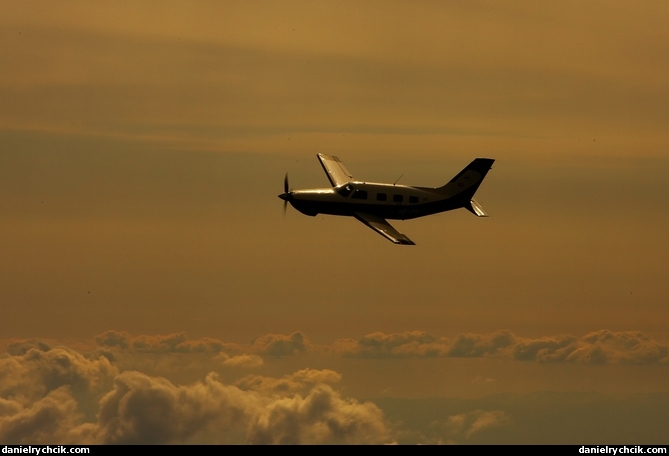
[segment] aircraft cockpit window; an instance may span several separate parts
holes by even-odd
[[[368,193],[368,191],[356,189],[352,196],[353,199],[367,199]]]
[[[344,185],[338,188],[337,189],[338,194],[345,198],[349,196],[353,190],[352,186],[349,184]]]

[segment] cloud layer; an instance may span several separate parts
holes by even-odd
[[[349,339],[341,339],[333,344],[332,349],[337,354],[347,357],[372,358],[441,357],[486,357],[495,356],[511,358],[522,361],[553,362],[570,362],[594,364],[644,364],[669,362],[669,345],[655,340],[649,335],[636,331],[613,332],[608,330],[602,330],[590,333],[580,338],[572,335],[549,336],[536,339],[519,337],[506,329],[488,334],[460,334],[452,340],[445,338],[437,338],[423,331],[386,334],[380,332],[372,333],[357,340]]]
[[[166,335],[158,335],[150,336],[144,335],[136,336],[132,336],[126,332],[109,330],[95,338],[96,343],[102,348],[113,349],[128,350],[140,353],[218,353],[222,351],[234,351],[238,350],[238,344],[224,343],[218,339],[210,338],[203,338],[195,340],[189,340],[185,332]]]
[[[189,339],[185,333],[150,336],[132,336],[124,332],[108,331],[94,339],[102,353],[112,352],[153,353],[216,353],[225,366],[256,367],[263,364],[262,357],[277,358],[313,352],[322,352],[345,357],[365,358],[450,357],[474,358],[481,357],[504,357],[522,361],[551,362],[569,362],[593,364],[648,364],[669,362],[669,345],[639,331],[621,331],[599,330],[580,337],[569,335],[546,336],[538,338],[527,338],[521,337],[508,330],[500,330],[486,334],[462,333],[453,338],[437,337],[423,331],[411,331],[387,334],[380,332],[375,332],[357,339],[340,339],[328,346],[319,346],[311,343],[307,336],[298,330],[290,335],[271,334],[255,338],[248,347],[211,338]],[[31,348],[44,350],[50,347],[46,342],[33,340],[9,345],[8,352],[15,354],[24,353]]]
[[[222,381],[216,373],[210,373],[204,380],[179,386],[164,378],[133,371],[120,372],[110,360],[95,350],[89,358],[70,349],[31,342],[22,349],[20,343],[11,344],[14,354],[8,353],[0,357],[0,441],[4,443],[115,443],[120,444],[193,442],[213,436],[216,443],[391,443],[393,439],[382,411],[375,404],[344,397],[332,385],[338,383],[342,376],[334,371],[306,369],[278,378],[250,374],[231,385]],[[106,333],[95,340],[102,346],[151,353],[158,351],[181,353],[194,347],[196,353],[221,345],[215,343],[203,344],[180,337],[116,337],[119,333]],[[236,359],[243,363],[263,361],[259,356],[246,354],[227,358],[223,363]]]
[[[285,375],[243,374],[240,368],[277,368],[280,358],[301,356],[306,353],[321,359],[346,357],[371,359],[442,358],[506,358],[524,362],[602,364],[669,364],[669,346],[641,332],[600,330],[578,337],[569,335],[534,338],[522,338],[507,330],[485,334],[461,334],[452,339],[439,338],[422,331],[387,334],[376,332],[356,340],[343,338],[328,346],[313,345],[301,331],[288,335],[272,334],[256,338],[247,346],[208,338],[190,339],[184,334],[137,336],[111,330],[95,338],[95,345],[84,351],[41,340],[11,341],[5,344],[7,352],[0,356],[0,443],[154,443],[391,443],[399,439],[396,425],[391,425],[378,405],[345,397],[339,386],[343,376],[334,370],[304,368]],[[440,435],[449,441],[463,442],[514,422],[505,411],[477,409],[454,414],[436,424]],[[179,383],[155,373],[145,373],[153,366],[162,366],[165,372],[176,371],[169,360],[185,358],[221,370]]]

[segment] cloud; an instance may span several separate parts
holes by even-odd
[[[146,335],[134,336],[122,331],[115,331],[111,330],[95,337],[95,341],[101,348],[112,349],[127,350],[142,353],[218,353],[224,351],[239,351],[239,345],[231,343],[225,343],[217,339],[211,338],[205,338],[190,340],[184,332],[166,335],[156,335],[150,336]]]
[[[250,347],[244,347],[239,344],[227,342],[212,338],[189,339],[184,332],[165,335],[145,335],[133,336],[126,332],[110,330],[95,337],[95,342],[103,354],[109,354],[112,358],[114,353],[122,352],[143,353],[222,353],[240,355],[249,355],[253,354],[275,357],[283,357],[306,352],[311,345],[309,340],[302,332],[297,331],[289,335],[277,334],[270,334],[254,338]],[[228,365],[257,363],[259,357],[254,358],[247,358],[235,360],[224,358],[229,361]],[[21,346],[13,347],[14,351],[20,350],[22,346],[28,346],[24,342]]]
[[[41,346],[44,352],[31,343],[24,348],[0,356],[0,441],[6,443],[151,444],[196,442],[207,437],[213,443],[393,443],[390,429],[381,410],[375,404],[344,397],[331,386],[341,381],[341,375],[331,370],[304,369],[279,378],[250,375],[233,384],[223,382],[216,373],[210,373],[202,380],[180,386],[165,378],[136,371],[120,372],[114,363],[102,355],[92,360],[69,348]],[[261,365],[262,357],[246,354],[231,357],[221,352],[224,364],[247,367]],[[127,337],[114,332],[104,339],[107,346],[130,350],[134,342]],[[168,343],[152,345],[170,351]],[[287,337],[288,341],[302,339]]]
[[[247,430],[247,443],[387,443],[392,441],[383,413],[373,403],[360,403],[353,399],[345,399],[330,386],[321,382],[337,382],[342,377],[335,372],[306,369],[279,379],[251,375],[240,383],[244,388],[221,383],[216,374],[209,374],[204,381],[185,386],[177,386],[163,378],[154,378],[138,372],[126,372],[115,377],[113,389],[101,400],[99,418],[92,433],[88,430],[94,441],[100,443],[162,443],[185,442],[207,429],[225,432]],[[272,387],[268,385],[290,385],[290,388]]]
[[[318,383],[306,388],[305,394],[277,394],[262,387],[244,390],[236,386],[223,384],[215,373],[209,374],[204,381],[184,386],[177,386],[163,378],[154,378],[138,372],[125,372],[115,378],[114,387],[101,401],[95,441],[101,443],[171,443],[186,442],[207,430],[220,433],[223,440],[232,435],[246,431],[246,443],[384,443],[393,441],[382,411],[375,405],[344,398],[328,384]],[[293,374],[295,378],[314,382],[339,374],[309,370]]]
[[[234,356],[231,357],[224,353],[222,353],[216,357],[221,360],[223,365],[232,367],[251,368],[261,367],[264,363],[263,359],[259,356],[246,354]]]
[[[84,409],[88,409],[88,404],[93,404],[112,383],[112,379],[119,373],[117,367],[104,357],[88,358],[73,349],[62,346],[51,347],[49,344],[33,340],[25,342],[13,342],[8,346],[9,353],[0,355],[0,443],[35,443],[80,442],[90,425],[84,423]],[[81,403],[86,404],[82,409]]]
[[[7,352],[12,355],[23,355],[32,348],[45,352],[51,349],[54,344],[49,341],[41,339],[29,339],[25,340],[10,340],[7,344]]]
[[[286,395],[305,391],[319,384],[327,384],[332,385],[338,383],[341,379],[341,375],[334,371],[326,369],[321,370],[311,369],[303,369],[292,374],[286,375],[280,378],[276,378],[257,375],[248,375],[239,380],[235,383],[240,389],[258,391],[267,394],[271,394]]]
[[[519,359],[533,359],[539,361],[561,361],[594,364],[636,364],[665,363],[669,362],[669,346],[656,341],[649,335],[636,331],[614,332],[607,330],[600,330],[586,335],[580,339],[568,336],[530,340],[518,345],[514,349],[514,358]]]
[[[487,334],[460,334],[451,341],[445,338],[437,338],[423,331],[419,331],[390,334],[376,332],[363,337],[359,340],[343,339],[336,341],[329,349],[334,353],[346,357],[371,358],[440,357],[504,357],[524,361],[549,362],[567,362],[597,364],[634,364],[669,363],[669,346],[641,332],[631,331],[613,332],[606,329],[590,333],[580,338],[570,335],[565,335],[535,338],[522,338],[507,330],[501,330]]]
[[[0,398],[0,442],[11,444],[29,443],[42,444],[57,442],[77,442],[90,426],[85,424],[81,424],[82,415],[79,411],[77,402],[72,395],[69,387],[64,386],[50,392],[44,397],[27,406],[15,401]]]
[[[365,336],[358,340],[348,339],[341,339],[334,343],[332,348],[334,352],[346,357],[377,358],[390,358],[395,357],[399,358],[416,356],[417,357],[427,357],[446,356],[448,349],[448,340],[436,338],[423,331],[415,331],[392,334],[385,334],[381,332],[376,332]]]
[[[521,361],[602,364],[633,364],[668,363],[668,346],[641,332],[600,330],[578,337],[569,335],[524,339],[504,329],[488,334],[461,334],[452,339],[438,338],[422,331],[387,334],[376,332],[356,340],[344,338],[325,348],[312,345],[303,333],[259,337],[246,347],[213,339],[188,340],[184,334],[161,336],[133,336],[112,330],[96,338],[97,347],[87,354],[57,343],[38,340],[12,341],[6,345],[8,352],[0,355],[0,441],[11,443],[391,443],[401,437],[375,404],[344,397],[340,390],[341,374],[329,369],[302,369],[283,376],[251,375],[224,380],[215,373],[203,374],[201,360],[214,361],[226,376],[238,371],[222,368],[257,368],[265,366],[261,355],[276,357],[305,353],[364,358],[496,357]],[[487,431],[512,422],[501,408],[472,407],[475,411],[464,413],[456,409],[436,422],[437,437],[452,441],[487,439],[494,434]],[[104,350],[118,353],[152,354],[166,369],[150,373],[151,365],[134,362],[134,369],[122,370],[127,362],[99,355]],[[198,367],[187,375],[176,374],[170,361],[175,358]],[[180,384],[163,377],[163,373],[171,373],[186,381]],[[226,351],[230,346],[238,351],[233,355]],[[491,382],[482,377],[473,381]]]
[[[393,441],[381,410],[371,402],[361,403],[353,399],[344,399],[328,385],[317,385],[304,397],[297,395],[276,400],[264,407],[260,413],[254,417],[249,428],[248,441],[255,444],[296,444],[301,443],[314,444],[323,443],[376,444],[389,443]]]
[[[506,329],[489,334],[460,334],[452,341],[446,338],[437,338],[423,331],[417,331],[392,334],[385,334],[381,332],[372,333],[358,340],[348,339],[342,339],[334,343],[332,348],[334,352],[346,357],[377,358],[432,357],[477,357],[494,355],[513,345],[517,339],[515,335]]]
[[[468,439],[474,435],[483,431],[489,428],[511,424],[512,420],[507,415],[504,411],[488,411],[476,410],[471,412],[450,416],[447,421],[443,424],[443,428],[450,437],[456,438],[458,437]]]
[[[176,386],[164,378],[154,378],[138,372],[124,372],[115,378],[114,387],[100,402],[100,409],[95,440],[101,443],[160,443],[183,442],[209,427],[215,426],[225,429],[242,424],[251,402],[238,388],[227,386],[219,382],[215,374],[208,375],[204,381],[187,386]]]
[[[532,360],[541,361],[563,361],[579,342],[578,338],[570,335],[562,335],[564,336],[546,337],[535,339],[530,339],[520,340],[513,348],[513,357],[518,360],[528,361]]]
[[[74,350],[64,347],[54,347],[45,351],[35,348],[30,348],[23,354],[13,356],[9,354],[0,355],[0,396],[5,397],[10,396],[31,398],[44,395],[62,386],[68,386],[78,391],[84,391],[104,387],[118,371],[106,357],[100,357],[90,360]]]
[[[305,352],[310,345],[308,338],[299,330],[289,335],[271,334],[253,339],[252,350],[256,353],[269,356],[278,357],[286,356]]]
[[[483,356],[494,355],[509,347],[515,343],[517,338],[514,334],[507,330],[504,330],[485,335],[471,334],[464,334],[457,336],[449,348],[448,352],[448,356],[457,357],[479,357]]]

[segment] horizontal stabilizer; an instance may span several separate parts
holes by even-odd
[[[464,207],[475,215],[479,217],[486,217],[490,216],[488,214],[476,200],[472,199],[471,199],[468,205]]]

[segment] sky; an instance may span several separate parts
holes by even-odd
[[[669,433],[669,267],[669,127],[669,10],[665,2],[372,2],[78,2],[8,1],[0,4],[0,337],[0,443],[591,443],[666,444]],[[337,155],[356,179],[435,187],[443,185],[477,156],[497,160],[475,197],[491,216],[481,220],[462,210],[392,224],[418,245],[397,247],[349,217],[304,216],[278,200],[286,172],[294,189],[330,186],[315,154]]]

